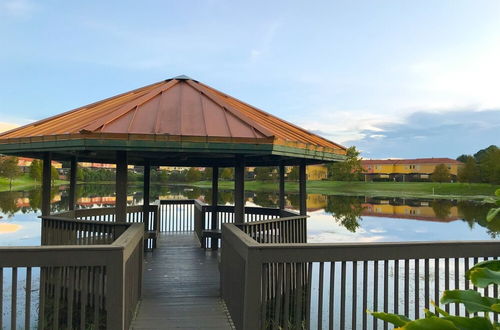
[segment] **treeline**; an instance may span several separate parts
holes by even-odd
[[[480,150],[473,155],[460,155],[457,159],[465,164],[459,169],[457,177],[458,181],[469,183],[483,183],[500,184],[500,148],[494,145],[492,145],[487,148]]]

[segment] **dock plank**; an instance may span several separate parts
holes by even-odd
[[[233,329],[220,297],[218,262],[218,255],[217,251],[201,249],[194,233],[162,233],[159,238],[158,247],[155,251],[145,253],[144,262],[143,296],[136,317],[131,325],[131,329],[139,330],[154,329]]]

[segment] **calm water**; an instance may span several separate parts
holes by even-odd
[[[423,199],[369,198],[362,196],[341,196],[321,194],[309,194],[307,204],[310,217],[308,224],[308,242],[352,242],[454,240],[478,240],[495,238],[500,228],[489,228],[485,218],[489,205],[471,201],[456,201]],[[8,246],[19,245],[40,245],[40,222],[38,218],[41,200],[40,188],[17,192],[0,192],[0,245]],[[112,207],[115,201],[113,185],[80,185],[78,189],[78,207],[84,208],[97,207]],[[152,199],[187,198],[199,198],[210,204],[210,189],[176,186],[152,186]],[[269,207],[276,207],[278,202],[278,194],[271,192],[246,192],[247,204]],[[68,206],[67,187],[62,186],[54,189],[52,193],[53,205],[53,212],[62,211]],[[141,187],[130,186],[128,199],[130,205],[142,203]],[[219,204],[233,204],[233,191],[221,190],[219,198]],[[298,194],[287,194],[287,208],[298,209]]]
[[[309,194],[307,202],[310,218],[308,224],[308,242],[365,242],[439,240],[478,240],[495,238],[500,228],[490,228],[484,219],[490,206],[471,201],[456,201],[419,199],[369,198],[362,196],[341,196],[321,194]],[[40,245],[40,215],[41,193],[40,188],[17,192],[0,192],[0,246]],[[114,185],[83,185],[78,187],[78,207],[83,208],[115,206]],[[152,186],[152,199],[187,198],[191,199],[198,198],[210,204],[211,189],[176,186]],[[276,207],[278,202],[278,193],[262,192],[246,192],[247,205],[252,206]],[[317,326],[318,292],[318,265],[314,264],[311,286],[311,324],[313,328]],[[10,327],[10,268],[4,269],[4,296],[0,298],[3,302],[4,326]],[[52,191],[52,212],[65,210],[68,204],[67,187],[61,186]],[[39,278],[39,268],[33,268],[32,305],[32,326],[36,328]],[[142,194],[141,187],[133,187],[129,188],[129,205],[142,204]],[[18,305],[23,306],[25,269],[21,268],[19,272],[18,293]],[[219,204],[233,204],[233,192],[222,190],[219,195]],[[298,194],[287,194],[287,208],[298,209]],[[18,309],[18,327],[23,328],[23,309]],[[328,322],[328,314],[324,314],[324,325]],[[357,313],[360,317],[364,311],[360,309]],[[336,306],[335,314],[339,312]],[[325,283],[326,288],[331,284]]]

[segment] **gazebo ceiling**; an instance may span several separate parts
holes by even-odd
[[[146,159],[157,164],[177,164],[208,165],[213,162],[232,163],[236,154],[245,157],[247,163],[268,164],[283,160],[293,163],[300,159],[310,163],[342,160],[346,148],[260,110],[186,76],[179,76],[125,93],[0,134],[0,153],[36,156],[41,152],[52,151],[55,159],[64,159],[77,154],[80,159],[106,162],[115,160],[113,151],[128,150],[131,163],[141,163]]]

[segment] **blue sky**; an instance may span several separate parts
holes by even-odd
[[[500,142],[500,1],[423,0],[349,1],[158,1],[63,1],[0,0],[0,127],[27,123],[125,91],[180,74],[188,75],[265,110],[345,145],[356,145],[366,158],[389,157],[456,157]]]

